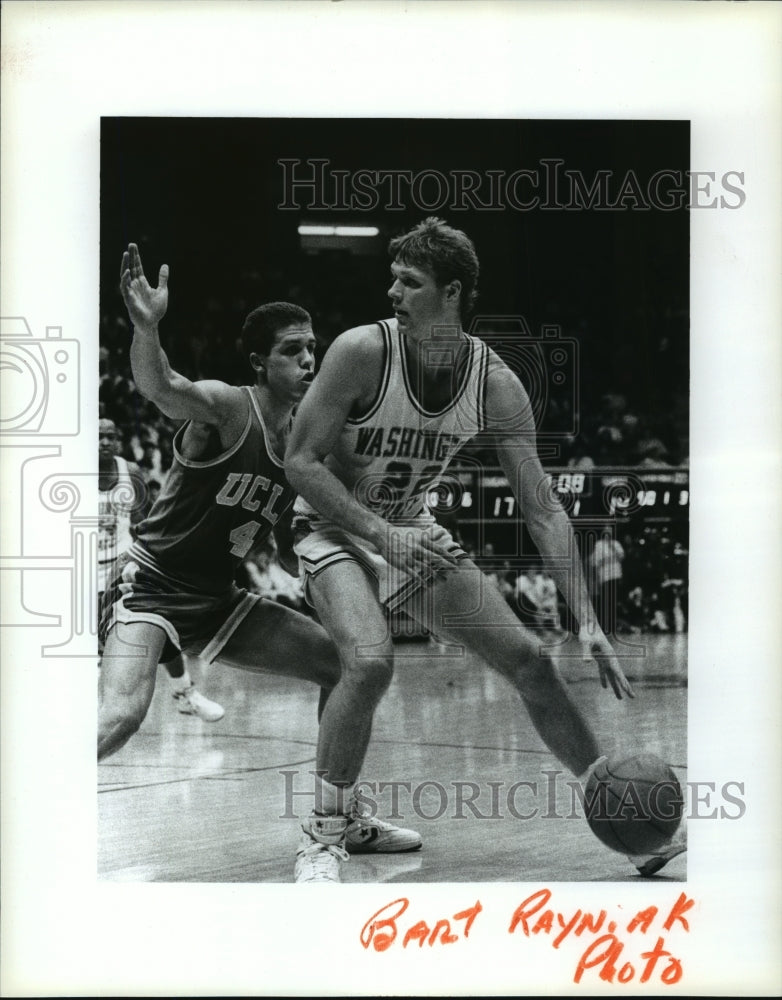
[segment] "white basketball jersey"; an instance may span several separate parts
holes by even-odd
[[[98,587],[101,592],[105,589],[111,566],[115,559],[132,544],[131,525],[131,513],[136,503],[135,488],[125,459],[116,456],[115,460],[118,476],[116,483],[107,491],[99,490],[98,576]]]
[[[349,419],[327,463],[362,505],[394,523],[428,515],[427,497],[457,451],[485,427],[485,385],[491,352],[481,340],[469,336],[469,355],[458,382],[455,375],[452,398],[440,412],[428,412],[419,400],[421,395],[411,383],[404,351],[404,339],[394,320],[380,322],[385,348],[385,357],[378,395],[367,413],[356,419]],[[444,343],[439,349],[435,340],[429,348],[431,360],[448,366],[452,345]]]

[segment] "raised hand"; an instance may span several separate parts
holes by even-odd
[[[595,627],[592,632],[582,627],[579,636],[585,659],[594,658],[598,665],[601,684],[603,688],[607,688],[610,683],[616,697],[621,700],[624,692],[631,698],[635,697],[634,692],[621,667],[612,647],[601,628]]]
[[[136,244],[131,243],[123,254],[120,275],[120,289],[134,327],[144,327],[155,326],[166,313],[168,300],[168,265],[162,265],[159,272],[158,287],[154,288],[150,286],[144,274],[140,254]]]

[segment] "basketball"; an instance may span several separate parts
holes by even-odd
[[[681,821],[683,802],[681,787],[671,767],[654,754],[642,751],[628,756],[617,755],[602,761],[595,767],[586,785],[584,805],[587,821],[594,834],[608,847],[623,854],[638,855],[651,853],[659,849],[673,836]]]

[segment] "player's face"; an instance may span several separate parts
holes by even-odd
[[[99,423],[99,457],[104,459],[115,456],[118,452],[119,448],[119,436],[116,427],[111,420],[101,420]]]
[[[288,396],[297,401],[303,397],[314,377],[316,340],[309,324],[293,324],[278,331],[272,348],[265,360],[265,365],[268,385],[273,391],[282,396]]]
[[[433,326],[454,321],[449,311],[446,287],[439,285],[431,273],[421,268],[396,261],[391,265],[392,284],[388,290],[388,295],[391,300],[399,329],[405,336],[418,340],[431,337]]]

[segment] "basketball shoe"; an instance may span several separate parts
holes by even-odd
[[[399,827],[371,815],[369,807],[353,797],[350,803],[345,842],[346,849],[352,854],[369,853],[398,853],[416,851],[422,847],[422,838],[416,831]]]
[[[656,852],[644,855],[627,855],[642,877],[650,877],[656,874],[672,860],[687,850],[687,843],[686,834],[680,831],[678,836],[668,844]]]
[[[221,705],[207,698],[197,691],[196,686],[192,683],[181,691],[175,691],[171,694],[177,705],[178,711],[183,714],[194,715],[207,722],[216,722],[223,718],[225,711]]]
[[[323,816],[313,814],[302,823],[302,836],[298,847],[293,879],[297,883],[341,883],[340,864],[349,860],[349,856],[345,848],[345,836],[349,818],[341,815]]]

